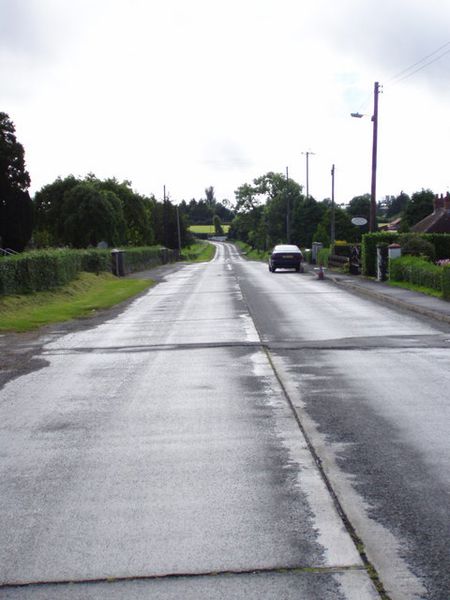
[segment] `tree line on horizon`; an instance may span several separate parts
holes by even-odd
[[[330,235],[331,201],[327,199],[320,201],[305,196],[301,185],[279,173],[269,172],[236,189],[234,206],[227,200],[217,201],[212,185],[205,189],[205,199],[183,201],[176,207],[168,197],[161,201],[152,196],[148,197],[134,192],[129,181],[120,182],[114,178],[100,180],[93,173],[81,178],[70,175],[43,186],[32,199],[28,192],[30,177],[25,167],[24,148],[16,139],[14,124],[6,113],[0,112],[0,248],[8,248],[21,252],[32,242],[33,247],[96,247],[101,241],[109,245],[144,246],[156,244],[172,248],[178,248],[178,227],[182,246],[192,243],[192,236],[187,228],[192,224],[213,224],[219,230],[222,223],[230,224],[229,237],[243,241],[261,250],[287,240],[309,248],[314,240],[328,245]],[[401,214],[403,231],[432,212],[434,194],[429,190],[421,190],[410,197],[403,193],[378,204],[378,215],[385,220]],[[366,194],[352,199],[346,207],[335,206],[335,224],[336,238],[352,242],[358,241],[367,228],[356,227],[350,222],[353,216],[369,217],[370,195]]]
[[[267,250],[279,243],[288,241],[300,246],[310,248],[314,241],[321,242],[326,246],[330,245],[332,210],[332,203],[329,198],[318,202],[311,196],[306,196],[301,185],[279,173],[269,172],[259,177],[255,178],[251,184],[245,183],[236,190],[236,216],[228,233],[229,237],[240,240],[259,250]],[[407,232],[409,228],[432,212],[435,194],[431,191],[422,189],[410,197],[402,192],[398,197],[390,196],[377,203],[377,222],[391,221],[395,216],[401,218],[400,231]],[[345,207],[338,205],[334,205],[335,239],[353,243],[360,242],[363,234],[368,232],[371,197],[368,193],[352,198]],[[368,225],[356,226],[351,223],[352,217],[365,217]]]

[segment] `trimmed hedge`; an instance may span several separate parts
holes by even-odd
[[[389,279],[395,281],[405,281],[412,284],[429,288],[442,292],[443,290],[443,276],[444,268],[436,265],[422,258],[407,255],[391,260],[389,266]]]
[[[450,265],[446,265],[448,266],[440,267],[443,269],[442,278],[442,290],[443,298],[446,300],[450,300]]]
[[[377,252],[376,248],[377,244],[384,243],[390,244],[395,243],[402,245],[402,242],[414,235],[410,233],[400,234],[396,232],[380,232],[376,233],[364,234],[362,238],[362,249],[361,254],[362,274],[369,276],[376,276],[376,256]],[[434,233],[428,234],[414,234],[432,243],[435,249],[436,256],[436,260],[450,258],[450,234]]]
[[[64,285],[76,277],[77,273],[81,270],[81,256],[79,252],[71,250],[50,250],[46,251],[38,251],[25,253],[0,259],[0,294],[21,294],[46,290]]]
[[[78,250],[66,249],[62,250],[52,249],[53,250],[32,251],[8,257],[0,257],[0,295],[6,295],[23,294],[52,289],[66,284],[75,278],[80,271],[84,271],[98,273],[103,271],[111,272],[111,250],[102,250],[96,249]],[[176,260],[178,252],[160,247],[149,247],[147,248],[132,248],[124,249],[124,260],[126,268],[126,273],[147,269],[153,266]]]
[[[177,258],[178,253],[176,251],[161,247],[137,247],[124,249],[124,266],[126,274],[148,269],[161,264],[165,264],[169,262],[174,262]]]

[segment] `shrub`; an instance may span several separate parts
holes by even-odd
[[[332,250],[329,248],[321,248],[318,253],[316,261],[318,265],[321,265],[325,267],[328,267],[328,259]]]
[[[435,249],[433,244],[427,239],[417,234],[412,234],[410,235],[406,235],[401,237],[401,243],[402,255],[422,256],[428,258],[431,262],[435,257]]]
[[[416,285],[442,291],[443,289],[443,268],[436,265],[423,258],[407,255],[391,260],[389,268],[390,279],[394,281],[404,281]]]
[[[361,255],[361,265],[363,274],[369,276],[376,276],[377,244],[384,243],[390,244],[394,242],[398,242],[399,234],[395,232],[384,233],[384,232],[367,234],[362,236]]]
[[[411,237],[411,234],[400,234],[396,232],[381,232],[377,233],[372,233],[363,235],[361,256],[362,266],[362,274],[369,276],[376,276],[376,247],[378,243],[383,242],[390,244],[395,242],[401,245],[404,239]],[[450,234],[434,233],[432,234],[414,234],[432,243],[435,249],[435,259],[444,259],[450,257]]]

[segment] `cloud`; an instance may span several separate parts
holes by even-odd
[[[319,198],[329,195],[331,163],[336,162],[337,188],[344,198],[367,192],[370,179],[371,120],[356,122],[348,116],[355,109],[370,115],[373,99],[373,82],[378,79],[386,88],[380,100],[380,193],[393,193],[406,184],[398,183],[394,173],[402,171],[402,179],[417,181],[420,154],[432,145],[425,171],[435,174],[445,149],[447,103],[441,97],[449,90],[449,55],[396,86],[389,79],[442,44],[450,29],[449,0],[316,0],[307,3],[296,0],[229,0],[225,2],[206,0],[57,0],[0,0],[0,22],[5,30],[1,45],[2,106],[15,122],[26,153],[34,190],[59,175],[87,173],[131,179],[141,193],[157,193],[165,183],[175,199],[200,195],[208,184],[216,187],[218,197],[233,197],[234,189],[269,170],[284,172],[287,165],[293,178],[305,184],[304,150],[317,152],[310,162],[310,191]],[[414,139],[411,124],[413,119],[418,136]],[[399,151],[404,158],[399,165]]]
[[[322,21],[324,37],[341,52],[351,56],[355,63],[364,64],[372,70],[374,80],[381,77],[389,80],[404,69],[419,60],[450,40],[450,3],[446,0],[376,0],[340,0],[339,9],[331,15],[325,11],[315,18]],[[448,76],[450,68],[450,55],[447,55],[416,76],[437,87],[444,72]]]

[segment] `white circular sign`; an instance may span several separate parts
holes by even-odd
[[[352,224],[359,226],[362,226],[367,224],[367,219],[363,217],[355,217],[351,219]]]

